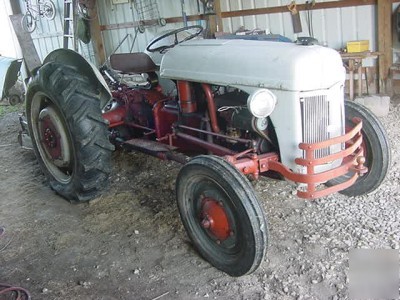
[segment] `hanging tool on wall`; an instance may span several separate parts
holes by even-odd
[[[208,15],[212,14],[211,15],[215,14],[215,11],[214,0],[201,0],[201,1],[203,4],[204,14]]]
[[[136,10],[137,16],[137,27],[140,33],[144,33],[147,27],[156,26],[164,26],[167,24],[165,19],[160,17],[160,14],[157,0],[131,0],[134,4]]]
[[[296,1],[292,1],[288,6],[288,8],[291,14],[292,20],[293,29],[294,33],[298,33],[302,32],[302,27],[301,22],[300,15],[297,9],[297,6]]]
[[[201,11],[200,6],[200,0],[196,0],[197,2],[197,11],[200,16]]]
[[[94,20],[97,16],[97,11],[93,8],[95,8],[95,4],[93,0],[78,0],[76,4],[77,17],[76,31],[76,35],[79,39],[81,41],[85,44],[89,44],[91,40],[90,25],[90,21]],[[96,13],[95,14],[91,16],[88,11],[95,11]]]
[[[181,0],[181,5],[182,15],[183,19],[184,27],[187,27],[188,26],[188,22],[187,17],[185,6],[185,0]]]
[[[313,14],[312,10],[314,7],[316,3],[316,1],[314,0],[310,1],[306,1],[305,3],[306,11],[306,17],[308,29],[310,37],[314,37],[313,26]]]
[[[211,33],[211,23],[209,22],[216,22],[216,18],[214,16],[216,15],[215,10],[215,4],[214,0],[200,0],[201,5],[202,3],[203,9],[203,13],[206,17],[205,19],[206,25],[204,30],[203,31],[203,37],[206,38],[214,38],[214,33]]]

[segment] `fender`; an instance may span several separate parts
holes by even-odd
[[[96,86],[96,87],[99,92],[100,107],[103,109],[112,97],[111,92],[101,74],[97,68],[78,53],[72,50],[68,49],[57,49],[48,54],[44,60],[43,65],[49,63],[53,62],[62,64],[70,66],[74,68],[81,74],[87,77],[92,85]]]

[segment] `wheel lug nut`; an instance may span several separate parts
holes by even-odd
[[[201,223],[202,227],[206,229],[210,228],[211,224],[209,220],[208,219],[204,219]]]

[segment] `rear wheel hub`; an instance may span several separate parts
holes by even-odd
[[[66,134],[66,130],[62,121],[56,110],[51,106],[42,109],[39,114],[39,122],[38,126],[40,138],[41,143],[47,157],[55,166],[61,167],[68,166],[70,162],[70,149],[68,141]]]

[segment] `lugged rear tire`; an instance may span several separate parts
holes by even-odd
[[[98,93],[88,79],[78,73],[71,67],[55,63],[48,63],[40,68],[37,73],[29,84],[26,96],[26,112],[29,130],[35,153],[41,168],[48,180],[50,187],[60,195],[69,200],[85,201],[95,198],[107,186],[109,174],[111,170],[111,154],[114,149],[108,138],[108,126],[102,116],[98,97]]]

